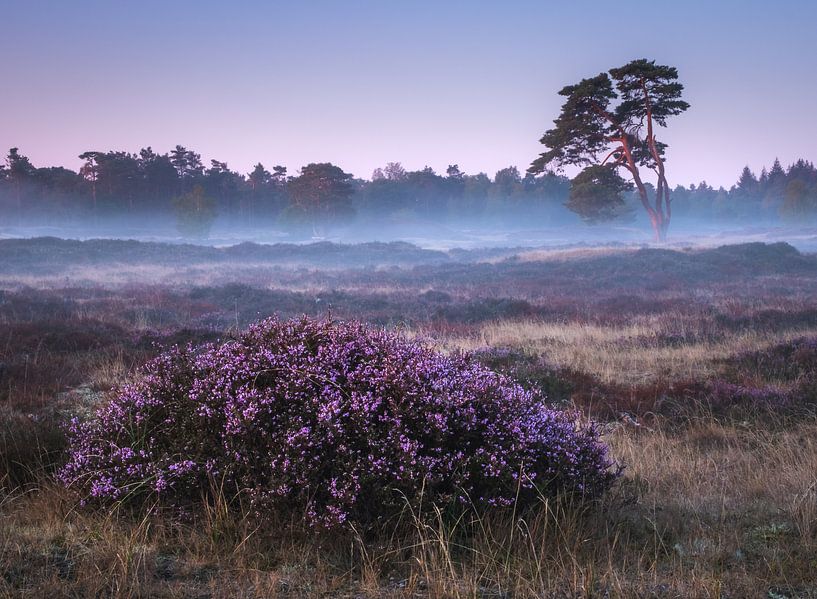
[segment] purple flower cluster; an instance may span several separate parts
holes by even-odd
[[[174,348],[146,365],[141,376],[86,421],[71,423],[69,460],[61,472],[62,481],[80,491],[86,499],[100,502],[150,497],[174,503],[197,501],[214,481],[220,488],[247,497],[257,510],[295,510],[311,523],[334,527],[348,520],[365,523],[396,514],[409,502],[466,503],[478,506],[530,504],[542,495],[571,494],[590,499],[604,492],[618,475],[593,425],[580,425],[572,415],[547,408],[541,398],[484,367],[467,354],[443,355],[420,343],[358,323],[303,319],[284,321],[268,318],[234,340],[195,348]]]

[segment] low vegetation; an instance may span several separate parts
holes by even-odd
[[[115,259],[65,260],[61,270],[48,268],[46,247],[59,241],[0,242],[0,596],[309,597],[816,597],[817,560],[817,259],[785,245],[754,244],[703,250],[610,249],[575,252],[429,253],[401,246],[412,262],[355,267],[330,256],[366,252],[366,247],[306,246],[292,263],[245,246],[242,261],[166,259],[158,266],[134,256],[169,255],[168,247],[138,243]],[[506,402],[510,397],[556,418],[563,439],[594,429],[623,471],[607,492],[588,501],[568,477],[560,488],[527,495],[508,467],[501,485],[477,465],[458,490],[435,487],[433,474],[468,462],[477,452],[446,462],[412,450],[411,440],[431,438],[454,453],[472,394],[488,397],[506,422],[517,418]],[[442,381],[457,404],[381,414],[401,417],[405,448],[375,424],[365,402],[346,417],[322,419],[308,400],[327,385],[327,398],[366,397],[366,385],[379,379],[393,397],[433,398],[431,379]],[[342,472],[384,484],[358,449],[380,447],[391,468],[415,463],[398,500],[367,492],[351,493]],[[281,414],[274,428],[262,429],[255,409],[273,410],[270,399],[294,386],[304,391],[297,413]],[[269,454],[278,455],[306,455],[291,466],[294,494],[273,495]],[[278,378],[267,371],[298,334],[321,340],[301,347],[303,367]],[[466,438],[519,464],[497,431]],[[512,506],[446,501],[469,484],[469,499],[521,496]],[[175,416],[146,424],[139,407],[149,398]],[[210,398],[218,423],[191,410],[194,388]],[[94,242],[70,242],[76,255],[91,255]],[[115,492],[93,494],[107,475]],[[231,372],[220,392],[215,372]],[[378,433],[364,439],[353,433],[362,427]],[[247,488],[270,496],[259,504]],[[320,353],[325,371],[308,361]],[[405,369],[413,358],[428,366]],[[275,313],[279,319],[247,327]]]
[[[522,389],[463,355],[447,356],[394,335],[358,324],[304,319],[288,321],[265,320],[225,344],[168,351],[141,370],[136,383],[126,386],[87,421],[72,420],[68,464],[60,471],[60,479],[83,496],[103,503],[153,500],[180,505],[200,502],[214,486],[236,503],[245,500],[257,519],[264,521],[270,513],[299,516],[309,525],[333,528],[348,522],[359,527],[396,518],[406,508],[418,510],[423,502],[449,510],[511,505],[525,511],[542,497],[570,496],[583,501],[600,496],[616,478],[594,426],[580,426],[570,415],[547,408],[536,394]]]

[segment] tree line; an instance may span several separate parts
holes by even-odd
[[[569,189],[569,179],[550,173],[544,176],[522,175],[516,167],[501,168],[492,178],[484,173],[468,175],[452,164],[443,175],[428,167],[415,171],[406,170],[399,162],[391,162],[373,172],[370,179],[360,179],[330,163],[310,163],[291,175],[286,166],[276,165],[270,171],[260,162],[246,175],[229,168],[227,163],[212,159],[206,168],[199,154],[179,144],[168,153],[156,153],[150,146],[135,153],[120,151],[89,151],[78,155],[84,161],[78,172],[64,167],[37,167],[15,147],[10,149],[0,169],[0,214],[7,221],[41,219],[90,221],[92,217],[177,215],[182,227],[191,232],[216,216],[234,225],[268,222],[314,225],[347,221],[354,216],[401,219],[504,215],[510,207],[524,214],[544,210],[561,211]]]
[[[213,160],[206,167],[199,154],[181,145],[167,153],[158,153],[149,147],[134,153],[122,151],[92,151],[81,153],[82,165],[77,171],[57,166],[37,167],[16,148],[10,149],[0,168],[0,216],[5,223],[41,221],[90,223],[96,218],[127,216],[172,219],[186,235],[202,234],[216,217],[234,225],[268,223],[316,226],[347,221],[354,216],[381,221],[385,219],[495,219],[498,223],[515,215],[544,226],[579,218],[589,223],[633,220],[640,204],[638,190],[621,187],[621,203],[586,201],[592,190],[605,189],[603,180],[586,182],[587,174],[570,178],[549,170],[536,174],[510,166],[497,171],[492,177],[484,173],[466,174],[454,163],[441,174],[428,167],[411,172],[395,161],[375,170],[368,179],[357,178],[331,163],[310,163],[291,175],[285,166],[277,165],[268,170],[261,162],[245,175],[229,168],[227,163]],[[705,183],[673,188],[674,216],[747,222],[780,219],[800,222],[817,217],[817,170],[811,162],[801,159],[785,168],[777,160],[757,176],[746,166],[731,189],[715,189]],[[656,191],[648,182],[643,185],[648,194]]]
[[[97,219],[100,215],[161,216],[174,211],[178,229],[187,236],[205,235],[217,216],[234,226],[269,222],[309,225],[315,230],[328,224],[347,221],[356,216],[377,219],[454,219],[461,222],[490,218],[497,224],[515,218],[527,224],[558,224],[571,212],[588,223],[634,219],[639,212],[647,217],[657,241],[665,240],[672,216],[754,222],[782,219],[800,223],[817,217],[817,173],[813,164],[801,158],[785,170],[778,160],[757,176],[746,166],[731,190],[715,189],[704,183],[671,189],[666,170],[667,144],[658,139],[656,131],[688,109],[676,68],[641,58],[565,87],[558,94],[565,98],[559,115],[539,141],[547,148],[531,164],[523,175],[514,165],[500,170],[491,179],[486,173],[466,174],[454,163],[441,175],[429,167],[409,172],[397,161],[375,170],[369,180],[359,179],[330,163],[309,163],[293,176],[280,164],[268,170],[260,162],[246,175],[230,169],[226,162],[212,160],[207,168],[198,153],[180,145],[161,155],[148,146],[137,153],[88,151],[78,156],[84,162],[77,172],[61,167],[36,168],[17,148],[11,148],[0,170],[0,202],[22,223],[25,217]],[[562,174],[564,167],[581,169],[572,181]],[[653,173],[655,183],[646,180]]]
[[[777,158],[770,168],[763,167],[758,176],[748,166],[744,167],[736,183],[728,190],[722,187],[716,189],[704,182],[684,188],[679,186],[673,193],[679,216],[691,216],[748,223],[780,220],[785,223],[805,223],[817,221],[817,169],[812,162],[800,158],[785,169]]]

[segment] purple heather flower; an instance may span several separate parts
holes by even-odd
[[[595,427],[579,425],[573,415],[548,408],[542,397],[485,368],[467,354],[443,355],[420,343],[355,322],[324,321],[304,318],[287,321],[269,319],[256,324],[237,339],[219,345],[173,348],[147,364],[138,380],[129,385],[86,422],[72,421],[69,428],[71,443],[69,460],[60,473],[61,480],[82,493],[85,499],[101,502],[159,494],[162,500],[181,505],[199,500],[215,479],[228,493],[244,493],[258,512],[296,508],[313,525],[332,526],[390,515],[421,498],[426,502],[508,506],[517,501],[530,505],[542,494],[568,493],[589,499],[605,492],[617,474]]]

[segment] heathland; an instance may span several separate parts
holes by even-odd
[[[405,243],[270,245],[243,244],[226,248],[120,241],[71,241],[43,238],[0,242],[0,596],[219,597],[320,596],[339,597],[817,597],[817,257],[784,244],[744,244],[702,249],[631,248],[427,250]],[[384,530],[317,532],[291,517],[258,526],[227,501],[209,501],[203,510],[180,519],[153,505],[115,509],[86,506],[55,480],[55,472],[66,461],[65,421],[86,414],[137,374],[141,364],[172,346],[231,339],[250,324],[269,315],[363,321],[427,343],[444,352],[469,351],[489,367],[543,392],[551,405],[599,422],[613,458],[624,466],[623,474],[606,498],[590,506],[543,500],[539,509],[520,514],[503,507],[452,520],[433,510],[407,513],[399,526]]]

